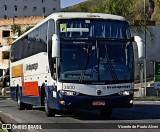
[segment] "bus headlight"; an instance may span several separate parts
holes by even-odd
[[[65,91],[64,90],[60,91],[61,96],[62,95],[71,96],[75,96],[79,95],[79,93],[74,91]]]
[[[124,96],[130,95],[134,93],[133,92],[132,90],[125,90],[127,91],[122,91],[118,93],[119,95]]]

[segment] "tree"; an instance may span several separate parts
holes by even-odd
[[[156,25],[160,25],[160,12],[159,14],[160,10],[160,0],[155,0],[155,8],[152,16],[152,20],[156,21]]]
[[[132,4],[133,6],[133,1],[129,0],[110,0],[106,3],[105,12],[106,13],[108,13],[122,16],[127,17],[128,17],[129,13],[130,14],[129,10],[130,11]]]
[[[95,5],[90,7],[89,10],[90,12],[101,13],[105,13],[106,3],[106,1],[105,1],[100,4]],[[102,3],[103,3],[103,4],[102,5]]]
[[[84,5],[80,5],[79,9],[80,7],[79,11],[80,10],[83,12],[88,12],[88,7],[87,6],[83,4]]]
[[[21,26],[17,24],[13,24],[12,26],[11,24],[11,29],[13,33],[14,34],[18,33],[18,36],[22,35],[23,33],[21,30]]]
[[[35,26],[28,26],[25,30],[24,32],[26,32]]]

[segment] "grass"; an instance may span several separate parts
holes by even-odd
[[[0,132],[6,132],[6,130],[0,129]]]
[[[137,98],[160,98],[160,94],[159,96],[148,96],[136,97]]]
[[[146,100],[151,101],[160,101],[160,96],[143,96],[141,97],[135,97],[135,100],[145,100],[148,101]]]

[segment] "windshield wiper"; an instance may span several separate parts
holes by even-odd
[[[105,46],[105,51],[106,49],[105,56],[106,61],[108,64],[110,69],[111,75],[113,79],[113,80],[118,81],[118,78],[114,68],[109,58],[106,45]]]
[[[84,67],[81,73],[79,78],[79,82],[82,82],[84,78],[84,77],[87,67],[89,60],[89,50],[88,52],[89,48],[89,43],[87,48],[83,48],[84,52],[85,50],[87,54],[85,59],[84,66]]]

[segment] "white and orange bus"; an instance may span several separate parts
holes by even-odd
[[[137,36],[131,37],[129,25],[127,21],[123,17],[109,14],[91,13],[62,13],[53,13],[41,22],[18,38],[13,43],[11,47],[10,79],[11,95],[12,99],[16,101],[20,110],[25,109],[30,109],[34,106],[40,106],[44,107],[47,116],[54,116],[57,110],[91,109],[99,109],[102,116],[110,116],[112,108],[130,108],[133,104],[134,74],[134,63],[133,42],[137,42],[139,57],[143,57],[143,43],[141,38]]]

